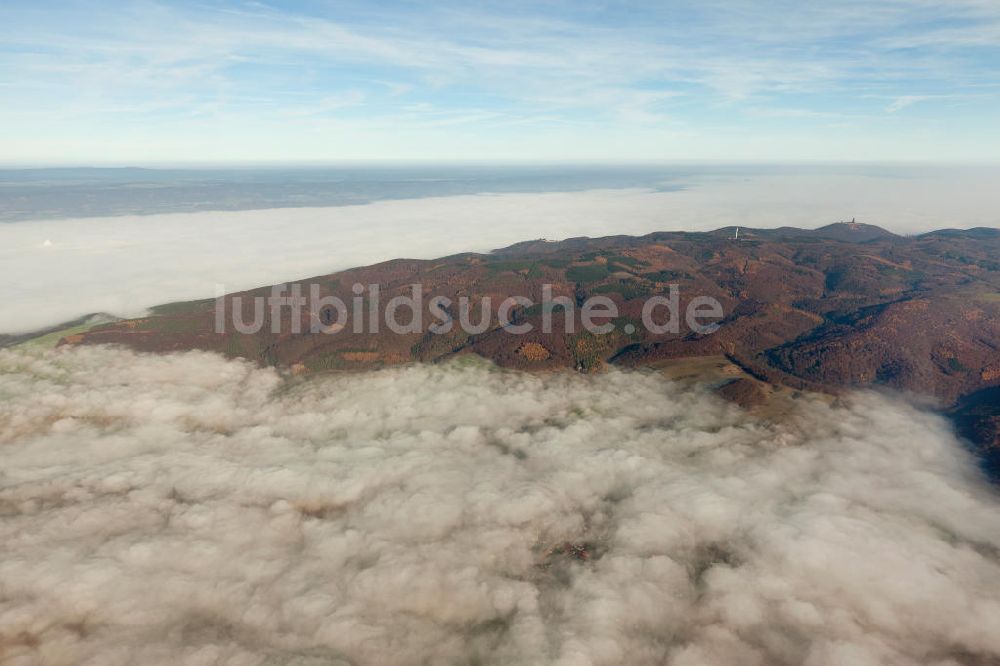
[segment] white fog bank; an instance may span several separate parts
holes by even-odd
[[[514,374],[477,367],[423,366],[286,383],[271,371],[201,353],[154,356],[94,347],[47,352],[0,350],[0,646],[6,664],[212,664],[515,664],[826,665],[991,663],[1000,657],[1000,505],[942,419],[898,401],[863,393],[837,407],[806,397],[791,420],[770,426],[705,394],[687,392],[657,375],[615,371],[599,376]]]
[[[475,195],[379,202],[358,206],[191,213],[25,222],[0,224],[0,333],[25,332],[101,310],[120,316],[138,316],[146,307],[171,301],[214,297],[217,283],[231,291],[286,281],[399,257],[432,258],[464,251],[486,251],[528,239],[633,234],[675,230],[709,230],[729,225],[772,227],[788,225],[812,228],[852,217],[905,234],[945,227],[1000,226],[1000,188],[995,187],[997,169],[965,170],[908,178],[879,177],[854,174],[751,175],[704,177],[685,191],[600,190],[566,193]]]

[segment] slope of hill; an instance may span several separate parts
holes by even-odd
[[[401,334],[346,326],[334,334],[308,332],[317,315],[301,311],[294,325],[290,308],[262,312],[262,329],[255,333],[215,332],[215,304],[212,300],[163,306],[147,318],[107,324],[65,339],[68,344],[114,343],[151,351],[201,348],[285,367],[297,372],[362,369],[413,361],[432,361],[474,353],[509,368],[540,369],[567,367],[590,371],[608,362],[636,368],[667,359],[724,354],[761,380],[830,392],[849,387],[881,386],[933,396],[945,407],[1000,383],[1000,238],[982,233],[935,233],[913,238],[898,237],[876,227],[847,224],[808,230],[746,230],[736,242],[726,230],[711,233],[663,232],[641,237],[576,238],[559,242],[531,241],[486,254],[463,254],[430,261],[401,259],[299,281],[303,292],[355,302],[354,284],[367,287],[357,302],[366,309],[375,301],[366,285],[378,285],[381,302],[411,294],[411,284],[420,283],[425,305],[421,325]],[[572,331],[563,313],[543,313],[540,305],[513,308],[512,324],[531,324],[532,332],[518,336],[497,323],[496,309],[506,297],[519,296],[541,304],[544,287],[578,305],[595,294],[609,297],[619,310],[610,333],[596,336],[579,329],[579,308],[572,309]],[[723,306],[724,316],[716,333],[701,336],[682,321],[675,333],[652,333],[640,324],[643,305],[651,296],[668,294],[672,284],[678,288],[680,312],[696,296],[711,296]],[[436,320],[426,303],[433,296],[491,300],[491,324],[475,334],[454,329],[440,336],[429,329]],[[244,321],[253,321],[252,297],[267,297],[269,288],[226,296],[227,313],[239,296]],[[984,443],[990,435],[988,420],[975,436]],[[542,332],[543,317],[552,315],[553,330]]]
[[[1000,238],[1000,229],[985,227],[977,227],[969,229],[945,229],[929,232],[921,235],[920,238],[925,239],[937,238],[954,239],[970,239],[991,240]]]

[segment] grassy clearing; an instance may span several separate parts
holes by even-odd
[[[52,332],[23,342],[14,346],[14,348],[21,349],[43,349],[54,348],[62,338],[72,335],[83,333],[98,325],[96,322],[92,324],[84,324]]]

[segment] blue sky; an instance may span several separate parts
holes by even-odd
[[[319,2],[177,3],[21,2],[0,3],[0,159],[6,163],[319,162],[364,159],[405,160],[883,160],[996,161],[1000,152],[1000,0],[769,1],[703,0],[688,2],[571,3],[554,0],[520,3]]]

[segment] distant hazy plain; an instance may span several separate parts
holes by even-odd
[[[663,230],[707,230],[729,225],[814,227],[853,217],[901,233],[918,233],[942,227],[1000,226],[1000,169],[993,167],[807,166],[699,166],[568,167],[536,166],[345,167],[316,169],[172,170],[120,169],[0,170],[0,283],[6,286],[0,304],[0,333],[24,332],[98,311],[127,316],[164,301],[212,297],[218,284],[235,291],[398,257],[429,258],[464,251],[486,251],[526,239],[646,233]]]

